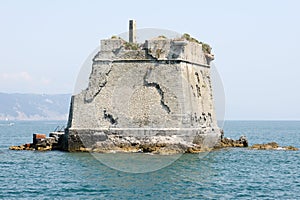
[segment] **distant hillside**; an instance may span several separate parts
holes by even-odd
[[[59,94],[55,95],[37,94],[17,94],[19,93],[14,94],[0,93],[0,120],[61,120],[67,120],[68,116],[71,94]]]

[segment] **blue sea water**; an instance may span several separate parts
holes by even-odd
[[[300,151],[265,151],[242,149],[227,149],[211,152],[203,156],[196,154],[185,154],[170,165],[154,172],[144,173],[128,173],[112,169],[104,165],[88,153],[71,153],[56,151],[43,152],[31,151],[8,151],[9,146],[31,142],[33,133],[47,133],[53,130],[58,125],[64,125],[66,122],[58,121],[21,122],[17,121],[13,126],[8,126],[6,122],[0,122],[0,199],[133,199],[300,199]],[[251,144],[275,141],[282,145],[292,145],[300,148],[300,121],[226,121],[224,127],[226,137],[237,138],[241,135],[247,136]],[[112,159],[116,155],[111,153]]]

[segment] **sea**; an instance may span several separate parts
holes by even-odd
[[[32,142],[32,133],[49,133],[59,126],[65,125],[66,121],[16,121],[12,122],[0,121],[0,199],[300,199],[300,151],[267,150],[252,150],[245,148],[232,148],[197,154],[185,154],[178,156],[172,160],[167,156],[158,157],[162,162],[161,167],[156,167],[158,155],[140,154],[123,154],[113,153],[105,156],[105,161],[89,153],[72,153],[57,151],[40,152],[36,151],[9,151],[9,146]],[[242,135],[246,135],[251,145],[255,143],[264,143],[275,141],[282,146],[289,145],[300,147],[300,121],[225,121],[224,128],[225,136],[236,139]],[[135,164],[144,169],[144,171],[136,171],[132,168]]]

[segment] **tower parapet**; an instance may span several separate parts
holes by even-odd
[[[130,47],[130,44],[124,40],[120,38],[116,38],[112,39],[107,39],[101,40],[101,47],[100,51],[94,59],[96,60],[105,57],[107,53],[114,53],[109,56],[115,60],[128,59],[137,59],[134,57],[126,57],[129,53],[127,52],[133,50],[137,53],[141,54],[141,53],[145,56],[138,59],[146,59],[151,60],[155,59],[159,61],[177,61],[188,62],[207,67],[209,67],[210,62],[214,59],[214,56],[203,51],[202,45],[195,42],[191,42],[181,38],[168,39],[166,38],[156,38],[145,40],[145,42],[140,44],[134,44],[134,49]]]

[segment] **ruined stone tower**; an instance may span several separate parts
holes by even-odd
[[[154,137],[174,137],[191,144],[204,145],[205,139],[210,138],[215,141],[220,138],[220,132],[216,120],[210,75],[210,61],[214,58],[210,53],[210,49],[204,48],[203,44],[191,37],[171,38],[160,36],[146,40],[142,43],[135,43],[135,22],[130,20],[129,42],[117,37],[101,40],[101,46],[99,51],[93,58],[92,70],[90,74],[88,87],[80,93],[72,96],[68,124],[65,139],[65,150],[76,151],[84,148],[90,149],[108,140],[110,136],[127,137],[133,137],[138,140]]]

